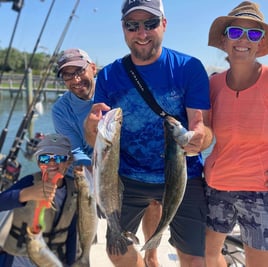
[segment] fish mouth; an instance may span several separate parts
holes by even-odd
[[[114,134],[113,133],[117,132],[116,128],[121,128],[122,122],[122,109],[120,108],[114,108],[105,114],[98,124],[98,131],[106,141],[108,143],[112,143],[113,138]],[[117,126],[121,125],[120,126],[120,127]]]
[[[167,125],[172,125],[179,126],[181,123],[174,118],[175,117],[170,116],[166,116],[164,121],[166,124]]]

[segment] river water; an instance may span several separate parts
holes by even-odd
[[[32,121],[31,130],[27,133],[18,156],[18,162],[20,162],[22,166],[20,176],[21,177],[27,174],[32,173],[38,170],[36,163],[34,159],[30,160],[25,158],[24,154],[26,142],[28,138],[33,137],[35,132],[42,132],[45,134],[54,132],[51,116],[51,108],[53,104],[56,100],[58,96],[56,93],[49,93],[46,97],[46,102],[42,102],[43,108],[43,114],[35,116]],[[23,118],[27,111],[27,106],[25,98],[18,100],[10,122],[8,126],[8,131],[6,139],[3,147],[0,154],[8,155],[18,130],[19,126],[23,119]],[[0,102],[0,131],[2,132],[6,125],[9,114],[11,110],[11,106],[13,105],[13,101],[8,94],[3,96],[3,93]],[[203,152],[204,158],[210,153],[210,149]]]
[[[21,163],[22,166],[20,176],[21,177],[38,170],[35,159],[30,160],[25,158],[24,154],[26,142],[29,138],[33,137],[36,132],[42,132],[45,134],[54,132],[51,116],[51,108],[53,104],[58,97],[56,93],[48,93],[46,96],[46,102],[42,102],[43,110],[43,114],[36,114],[32,120],[30,129],[25,136],[23,143],[22,143],[20,152],[19,152],[17,160]],[[8,130],[4,145],[2,146],[1,154],[8,155],[16,136],[19,127],[27,111],[26,97],[23,97],[23,99],[18,99],[8,127],[7,126]],[[1,93],[0,104],[0,134],[5,127],[14,102],[14,97],[12,100],[8,94]]]

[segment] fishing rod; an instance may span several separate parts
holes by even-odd
[[[33,108],[35,104],[37,99],[39,99],[42,90],[47,79],[58,56],[61,47],[69,27],[74,16],[80,1],[81,0],[77,0],[75,5],[68,20],[59,40],[44,73],[43,74],[38,87],[37,92],[32,102],[29,107],[27,112],[20,126],[15,139],[11,148],[9,154],[5,159],[1,167],[1,162],[0,164],[0,179],[3,174],[1,175],[1,170],[4,173],[8,164],[11,164],[15,162],[26,132],[28,128],[34,113],[34,108]],[[17,181],[19,174],[15,177]],[[17,167],[20,169],[20,166]],[[1,192],[1,187],[0,190]]]
[[[2,81],[2,77],[8,62],[9,56],[12,46],[13,41],[15,34],[17,28],[21,13],[21,8],[18,12],[14,27],[14,29],[13,29],[9,44],[7,52],[5,57],[4,62],[2,66],[2,70],[0,74],[0,85]],[[1,153],[1,149],[0,151]]]
[[[29,125],[29,119],[33,117],[34,110],[30,110],[24,117],[20,125],[16,136],[11,149],[7,157],[1,157],[0,166],[0,192],[15,182],[18,178],[20,173],[21,165],[16,159],[19,150],[21,145],[22,141],[21,141],[24,136]],[[25,79],[32,64],[33,58],[35,53],[37,49],[46,24],[55,2],[55,0],[51,4],[45,20],[42,27],[31,56],[29,62],[28,67],[25,71],[18,91],[13,103],[6,125],[1,134],[0,139],[0,154],[7,135],[8,129],[9,124],[16,105],[17,101],[22,89]]]
[[[12,46],[13,41],[17,27],[21,13],[21,9],[20,11],[19,9],[17,17],[12,34],[9,45],[8,50],[6,54],[5,59],[3,64],[2,69],[0,76],[0,85],[2,81],[2,77],[5,70],[5,68],[7,65],[8,60],[9,56]],[[0,154],[8,131],[7,126],[3,129],[3,130],[0,137]]]
[[[36,103],[39,98],[40,100],[40,95],[47,79],[48,78],[51,71],[57,58],[61,47],[68,30],[69,27],[72,20],[75,15],[76,10],[79,4],[80,0],[77,0],[65,27],[57,44],[55,49],[45,70],[42,75],[42,78],[39,83],[36,93],[32,102],[29,106],[28,110],[25,116],[17,133],[17,135],[15,139],[9,154],[8,158],[15,159],[16,159],[17,156],[22,143],[24,138],[24,136],[32,119],[34,112],[34,106]]]
[[[38,37],[34,48],[30,58],[29,61],[28,67],[25,70],[20,84],[19,89],[14,100],[13,105],[9,114],[5,127],[2,131],[0,138],[0,154],[5,141],[8,130],[8,127],[13,113],[16,106],[17,101],[22,91],[23,85],[29,70],[31,67],[35,53],[38,48],[40,41],[41,37],[43,33],[49,17],[53,7],[56,0],[53,0],[51,4],[48,12],[42,27],[40,33]]]

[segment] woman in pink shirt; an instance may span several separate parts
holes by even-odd
[[[207,190],[208,206],[206,248],[206,261],[207,267],[223,267],[227,266],[221,252],[226,234],[230,233],[237,223],[240,227],[241,235],[245,250],[247,267],[268,267],[268,261],[268,67],[258,63],[257,58],[268,54],[268,26],[265,22],[257,4],[247,1],[238,5],[226,16],[219,17],[212,23],[209,34],[209,45],[216,47],[226,52],[230,68],[225,72],[213,75],[210,80],[212,110],[211,108],[211,121],[216,141],[213,151],[205,161],[205,175],[208,186]]]

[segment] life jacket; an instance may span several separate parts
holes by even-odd
[[[55,223],[56,211],[52,208],[46,209],[44,218],[45,222],[45,229],[43,232],[43,238],[50,249],[57,255],[60,260],[64,261],[66,250],[66,243],[68,232],[68,228],[70,225],[77,208],[77,190],[75,186],[73,178],[66,175],[64,176],[65,182],[67,192],[59,217]],[[28,201],[24,207],[16,208],[13,211],[13,219],[10,231],[4,245],[3,250],[12,255],[17,256],[28,256],[26,247],[27,227],[31,227],[33,219],[36,202],[34,201]],[[41,171],[33,175],[34,177],[33,182],[35,183],[42,179]]]

